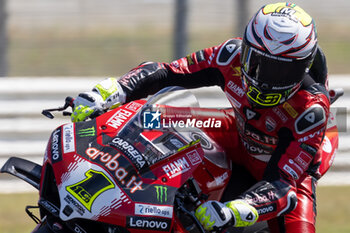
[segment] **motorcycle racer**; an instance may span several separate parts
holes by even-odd
[[[92,91],[81,93],[74,101],[75,108],[71,118],[73,122],[82,121],[104,109],[112,109],[123,103],[148,96],[167,86],[181,86],[187,88],[193,88],[218,85],[224,91],[233,108],[229,110],[218,110],[226,114],[221,120],[228,128],[221,131],[209,131],[208,134],[223,147],[234,163],[244,166],[256,180],[256,184],[236,197],[224,202],[208,201],[199,206],[196,212],[196,216],[206,229],[210,230],[230,224],[236,227],[253,225],[256,221],[268,221],[271,232],[301,232],[310,233],[315,232],[316,207],[315,190],[317,181],[328,169],[319,169],[323,159],[321,147],[328,120],[329,106],[327,71],[325,56],[317,43],[317,35],[314,20],[300,7],[291,3],[276,3],[263,6],[252,18],[246,28],[243,38],[232,38],[219,45],[201,50],[170,63],[146,62],[133,69],[119,79],[111,78],[103,81],[94,87]]]

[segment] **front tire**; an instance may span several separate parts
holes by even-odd
[[[52,230],[51,229],[47,223],[46,219],[44,222],[38,224],[36,227],[31,233],[56,233]]]

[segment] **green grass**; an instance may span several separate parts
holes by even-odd
[[[33,220],[31,220],[25,212],[25,205],[36,205],[38,198],[38,194],[30,193],[31,194],[25,193],[27,194],[0,194],[0,233],[28,233],[32,231],[36,225]]]
[[[318,187],[317,192],[317,203],[318,209],[317,225],[316,223],[318,233],[350,233],[350,223],[349,219],[350,213],[350,205],[349,200],[350,190],[350,186],[345,186],[343,187]]]
[[[348,200],[350,192],[350,186],[341,186],[339,187],[319,187],[317,191],[318,208],[317,227],[317,233],[350,233],[350,223],[349,219],[350,213],[350,204]],[[27,216],[24,210],[25,205],[35,205],[38,197],[37,194],[29,193],[31,194],[0,194],[0,233],[21,233],[30,232],[35,227],[35,223]]]

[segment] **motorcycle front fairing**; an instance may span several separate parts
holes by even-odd
[[[175,196],[180,188],[184,188],[189,180],[194,180],[195,188],[207,195],[209,199],[220,200],[220,196],[230,177],[230,168],[225,155],[218,145],[209,138],[200,130],[191,129],[187,132],[152,130],[145,130],[141,127],[143,110],[152,109],[154,101],[139,100],[124,105],[90,121],[77,123],[70,123],[57,128],[50,137],[44,157],[43,166],[18,158],[10,158],[2,168],[0,172],[6,172],[18,177],[40,189],[40,197],[39,202],[41,217],[41,222],[33,232],[47,233],[52,232],[144,232],[175,231],[183,232],[187,231],[177,217],[175,213]],[[335,122],[335,113],[330,118],[322,147],[323,153],[327,153],[329,160],[321,164],[320,173],[327,171],[321,166],[327,163],[332,164],[338,144],[338,134]],[[156,104],[167,105],[171,102],[178,103],[178,98],[169,97],[164,90],[160,95],[155,95],[153,100],[162,100]],[[181,98],[191,99],[192,97],[180,93]]]
[[[10,159],[1,171],[13,174],[30,183],[35,187],[40,189],[40,198],[38,202],[40,209],[40,222],[34,232],[126,232],[138,232],[142,230],[146,232],[172,231],[181,232],[185,231],[175,213],[175,196],[186,183],[199,183],[193,186],[202,188],[205,194],[217,191],[225,186],[224,180],[228,180],[229,173],[225,155],[217,145],[200,130],[192,129],[182,132],[172,129],[162,130],[146,129],[142,126],[143,112],[148,110],[158,103],[166,107],[169,102],[176,103],[177,95],[170,97],[166,91],[154,96],[150,101],[139,100],[129,103],[89,121],[65,124],[54,130],[48,142],[42,166],[32,163],[25,165],[17,159]],[[182,91],[181,96],[191,100],[191,95],[186,96]],[[220,192],[208,197],[214,199]]]
[[[48,144],[44,160],[40,192],[41,197],[39,203],[43,208],[42,215],[49,213],[66,222],[74,223],[73,228],[77,225],[82,226],[81,220],[91,220],[125,228],[132,232],[137,232],[141,229],[150,231],[169,231],[172,227],[174,215],[174,201],[176,190],[185,183],[203,160],[204,153],[199,143],[192,143],[175,133],[145,130],[139,124],[140,111],[145,101],[135,101],[109,112],[91,121],[76,123],[70,123],[57,128],[52,134]],[[163,144],[166,138],[173,142],[172,146]],[[180,151],[180,145],[185,145]],[[88,228],[83,230],[90,232]]]

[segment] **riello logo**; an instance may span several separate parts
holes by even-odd
[[[161,117],[161,113],[157,112],[144,112],[143,119],[144,119],[143,124],[144,128],[149,129],[171,128],[220,128],[222,123],[221,121],[214,118],[201,119],[191,118],[184,119],[182,118],[179,119],[175,117],[176,118],[166,117]]]

